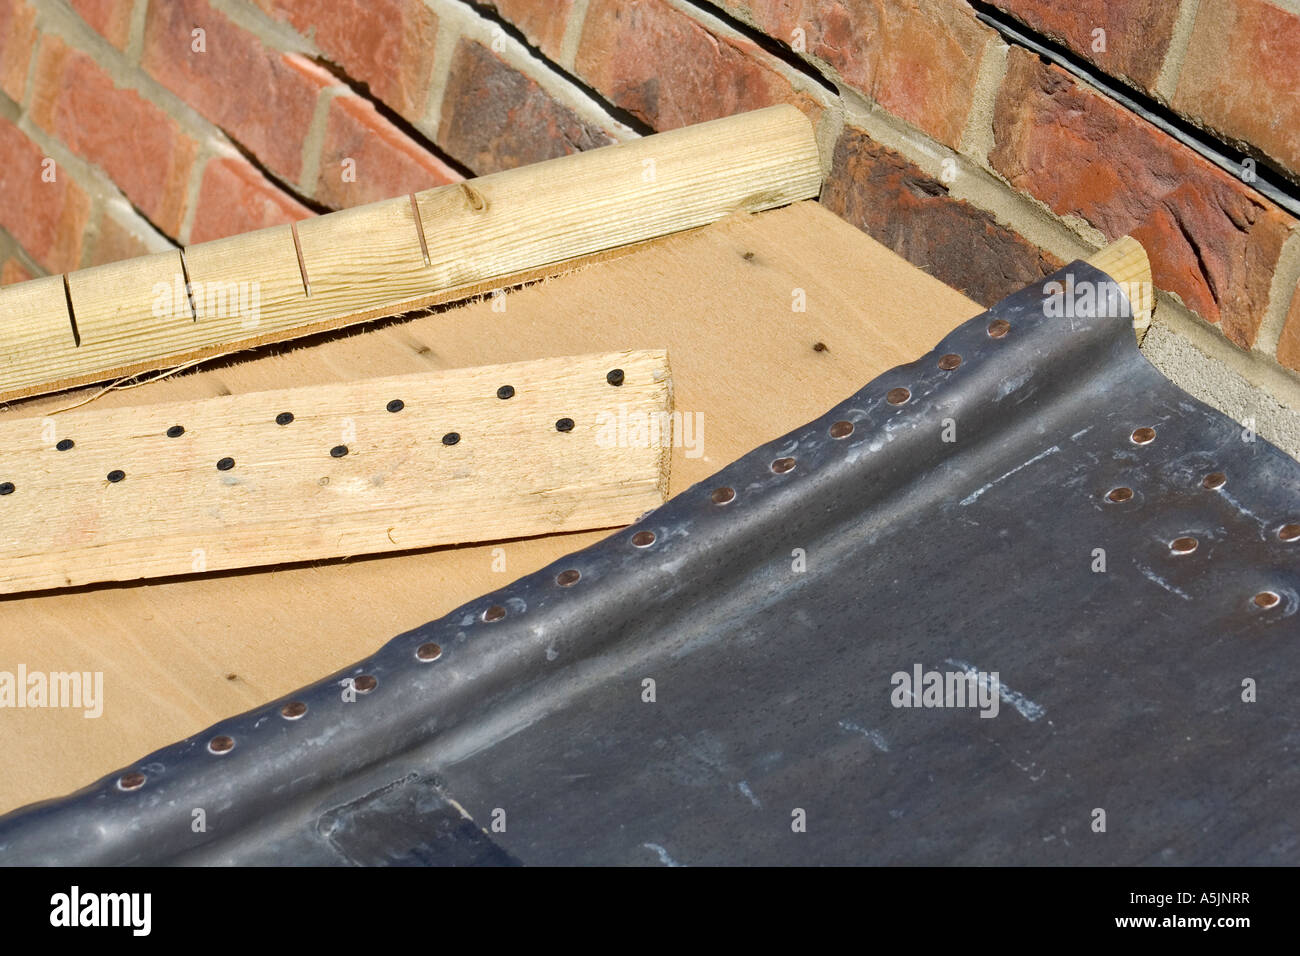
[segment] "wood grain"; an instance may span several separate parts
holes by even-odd
[[[1140,242],[1129,236],[1124,236],[1102,248],[1086,259],[1088,263],[1111,276],[1125,291],[1132,307],[1134,329],[1140,345],[1151,325],[1154,299],[1151,269],[1148,256]]]
[[[817,196],[822,180],[818,148],[808,118],[784,104],[418,193],[329,214],[297,224],[297,247],[291,227],[281,226],[189,247],[183,252],[167,252],[71,273],[67,298],[58,279],[44,279],[0,290],[0,401],[170,366],[462,298],[485,289],[560,272],[595,253],[709,224],[733,213],[758,211]],[[74,319],[81,343],[74,344]]]
[[[666,353],[659,351],[629,351],[397,376],[190,401],[0,421],[0,522],[0,590],[6,593],[294,562],[624,525],[662,503],[665,494],[671,399]],[[623,381],[615,387],[606,379],[611,369],[622,369]],[[665,425],[654,441],[650,421]],[[506,399],[497,394],[502,385],[514,390]],[[646,426],[618,431],[619,422]]]

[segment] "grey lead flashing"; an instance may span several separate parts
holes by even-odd
[[[758,449],[609,538],[391,641],[373,656],[286,699],[213,726],[73,795],[0,818],[0,863],[621,863],[655,865],[726,863],[1294,863],[1300,860],[1300,767],[1292,757],[1300,723],[1300,464],[1167,382],[1138,352],[1128,316],[1098,315],[1092,299],[1048,295],[1036,285],[957,328],[928,356],[884,374],[818,420]],[[975,676],[977,706],[923,706],[928,672]],[[1078,261],[1053,276],[1103,294],[1119,292],[1105,275]],[[909,698],[897,676],[923,675]]]

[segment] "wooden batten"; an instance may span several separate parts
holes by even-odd
[[[1133,313],[1133,326],[1140,344],[1152,322],[1154,295],[1151,269],[1149,259],[1142,244],[1130,236],[1124,236],[1099,250],[1086,260],[1089,264],[1106,273],[1124,289],[1129,298]]]
[[[667,488],[671,393],[666,352],[647,350],[558,358],[362,380],[213,398],[0,421],[0,592],[9,593],[284,563],[621,526],[662,504]],[[615,385],[607,377],[612,369],[623,371]]]
[[[818,149],[809,119],[792,106],[777,106],[334,213],[305,221],[69,274],[66,299],[61,277],[40,280],[0,289],[0,401],[152,370],[443,302],[558,271],[610,250],[711,223],[733,213],[765,210],[818,195],[822,179]]]

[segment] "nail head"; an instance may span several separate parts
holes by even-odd
[[[855,427],[852,422],[845,420],[834,422],[830,427],[829,432],[831,439],[842,439],[848,437],[853,434]]]
[[[1255,595],[1253,600],[1256,605],[1263,609],[1268,609],[1277,605],[1281,598],[1274,592],[1266,590],[1260,592]]]

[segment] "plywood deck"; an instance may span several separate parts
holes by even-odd
[[[507,294],[467,305],[270,350],[97,399],[110,407],[619,349],[668,349],[673,372],[676,409],[700,425],[698,447],[672,449],[669,493],[680,492],[750,449],[814,418],[884,370],[916,358],[981,308],[810,201],[757,215],[732,218]],[[385,641],[604,536],[595,532],[124,585],[0,598],[0,671],[103,671],[104,701],[100,717],[56,709],[0,709],[0,812],[68,792],[214,722],[288,693],[374,650]],[[76,393],[14,403],[2,417],[27,417],[39,429],[45,415],[78,399]],[[792,310],[801,296],[807,311]]]

